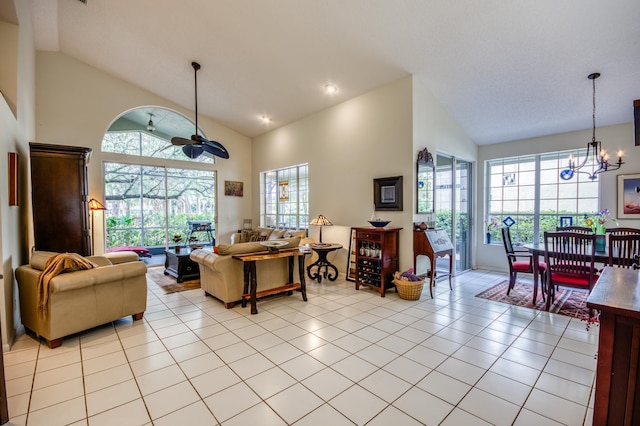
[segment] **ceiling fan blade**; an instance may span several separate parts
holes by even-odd
[[[192,62],[191,64],[194,70],[195,105],[195,124],[196,134],[192,135],[190,140],[180,137],[174,137],[170,140],[173,145],[184,146],[183,151],[189,158],[196,158],[204,152],[225,159],[229,159],[229,153],[223,145],[214,141],[210,141],[198,134],[198,107],[197,96],[198,92],[197,87],[197,71],[202,67],[196,62]],[[190,145],[193,149],[187,149]]]
[[[203,150],[215,156],[225,159],[229,159],[229,153],[223,145],[218,142],[205,140],[202,145]]]
[[[189,145],[196,144],[199,142],[192,140],[194,139],[188,139],[176,136],[171,139],[171,144],[180,146],[183,145]]]
[[[185,155],[192,159],[194,159],[200,156],[204,151],[203,147],[199,145],[195,144],[190,144],[192,145],[187,145],[183,146],[182,150]]]

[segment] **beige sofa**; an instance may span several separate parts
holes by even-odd
[[[103,256],[92,256],[86,258],[99,266],[95,268],[62,273],[52,278],[49,285],[49,294],[46,315],[42,315],[37,306],[37,283],[48,259],[58,254],[53,252],[33,251],[28,265],[22,265],[16,269],[16,278],[18,283],[21,315],[22,322],[25,328],[44,338],[51,349],[60,346],[64,337],[82,331],[131,315],[135,321],[141,319],[146,308],[147,291],[146,266],[134,252],[107,253]]]
[[[306,239],[306,230],[291,230],[259,227],[254,230],[242,230],[231,235],[231,244],[270,240],[276,240],[288,238],[299,237],[302,239]]]
[[[233,259],[233,255],[266,251],[265,247],[258,242],[246,242],[227,245],[219,245],[217,254],[208,250],[199,249],[192,252],[189,257],[199,265],[201,286],[206,293],[222,301],[227,308],[231,308],[242,298],[244,282],[243,262]],[[288,260],[284,258],[256,261],[256,272],[259,291],[266,290],[284,285],[288,282]],[[298,247],[301,243],[305,244],[313,241],[306,239],[302,240],[298,237],[280,239],[289,243],[281,249]],[[297,261],[294,272],[294,277],[299,277]]]

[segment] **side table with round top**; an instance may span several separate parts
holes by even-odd
[[[340,244],[329,244],[326,243],[322,244],[311,244],[310,248],[318,254],[318,260],[307,267],[307,273],[310,279],[316,280],[321,283],[323,277],[332,281],[336,281],[338,274],[338,270],[332,263],[327,260],[328,253],[341,249],[343,246]],[[324,273],[322,273],[323,267],[324,269]]]

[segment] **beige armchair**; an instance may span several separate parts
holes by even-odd
[[[131,315],[135,321],[141,319],[146,308],[147,290],[146,265],[138,260],[138,254],[131,252],[124,252],[88,257],[86,258],[99,266],[95,268],[63,273],[52,278],[50,282],[46,314],[42,314],[38,309],[37,283],[48,259],[59,253],[34,251],[29,264],[16,268],[16,278],[18,283],[21,315],[22,323],[26,329],[45,339],[50,349],[60,346],[64,337],[82,331]]]

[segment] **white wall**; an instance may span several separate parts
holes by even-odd
[[[36,137],[38,142],[56,144],[88,147],[93,149],[88,169],[89,196],[104,201],[103,174],[103,161],[117,161],[119,157],[115,154],[102,153],[100,149],[103,136],[112,121],[124,111],[141,106],[161,106],[181,113],[194,120],[194,113],[167,100],[60,53],[48,52],[38,52],[37,83],[38,93]],[[237,197],[224,196],[224,180],[243,181],[245,194],[251,194],[251,143],[250,139],[201,115],[197,121],[205,135],[222,143],[230,151],[230,160],[217,159],[216,164],[201,166],[217,171],[218,222],[216,231],[219,242],[229,242],[231,233],[242,227],[242,220],[252,208],[251,196]],[[97,214],[94,234],[96,238],[96,252],[100,253],[104,246],[103,239],[104,233],[102,215]],[[154,159],[148,162],[162,166],[182,163],[174,160]]]
[[[253,223],[259,223],[259,172],[305,163],[309,164],[310,218],[322,213],[337,226],[335,230],[326,226],[323,231],[323,241],[348,241],[349,228],[353,226],[367,226],[373,210],[373,178],[403,176],[404,210],[397,212],[376,212],[377,216],[393,222],[388,227],[401,227],[400,238],[401,267],[409,267],[411,256],[412,182],[412,78],[407,77],[257,137],[253,143],[253,183],[255,190],[253,196]],[[346,269],[346,245],[336,259],[336,264],[342,274]],[[318,240],[316,227],[310,227],[310,235]],[[339,230],[348,235],[334,235]]]
[[[373,209],[373,178],[403,175],[403,212],[376,212],[376,216],[393,221],[388,227],[401,227],[400,238],[400,269],[405,270],[413,266],[413,221],[422,220],[416,212],[415,194],[416,160],[418,151],[426,146],[432,151],[440,150],[474,162],[476,155],[476,146],[424,86],[416,82],[412,75],[273,131],[254,139],[253,153],[254,187],[258,188],[259,172],[308,162],[310,179],[310,217],[322,213],[340,228],[324,227],[323,241],[349,241],[348,233],[351,226],[367,226]],[[259,194],[257,188],[253,196],[253,218],[256,224],[259,219]],[[335,258],[341,274],[346,271],[346,249]],[[317,239],[317,230],[312,227],[309,234]]]
[[[14,69],[2,73],[6,80],[2,80],[0,90],[9,85],[10,100],[5,100],[4,96],[0,96],[0,169],[3,174],[0,187],[0,255],[2,266],[0,284],[2,288],[0,295],[0,321],[2,325],[2,344],[6,351],[20,324],[17,284],[14,279],[14,270],[28,260],[28,247],[26,239],[30,200],[28,198],[28,141],[32,139],[34,134],[35,92],[35,51],[29,10],[26,2],[16,1],[16,11],[18,18],[17,37],[11,38],[13,45],[4,50],[6,39],[2,41],[3,49],[0,49],[0,68],[9,67]],[[8,206],[7,176],[9,151],[19,154],[19,206]],[[10,55],[6,62],[5,55]]]
[[[509,269],[502,244],[496,244],[488,245],[484,244],[484,219],[486,210],[485,195],[485,174],[484,170],[485,162],[491,159],[547,152],[575,149],[586,149],[587,143],[591,141],[592,135],[592,129],[585,130],[491,145],[480,146],[478,150],[478,172],[477,176],[479,205],[475,237],[478,242],[477,259],[477,267],[505,271]],[[603,173],[598,178],[600,182],[600,209],[609,208],[612,213],[612,217],[617,217],[617,175],[640,173],[640,147],[634,147],[633,123],[597,128],[596,133],[597,139],[601,140],[603,148],[614,155],[621,148],[624,152],[624,159],[625,163],[620,170]],[[640,220],[620,220],[620,226],[640,227]]]

